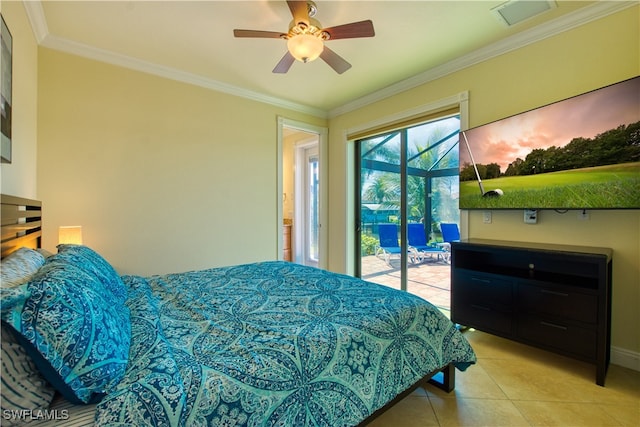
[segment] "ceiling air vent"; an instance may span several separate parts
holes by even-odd
[[[531,18],[542,13],[550,10],[556,8],[555,0],[538,0],[534,1],[528,0],[511,0],[496,7],[491,10],[501,22],[508,26],[511,26]]]

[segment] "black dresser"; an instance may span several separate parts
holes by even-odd
[[[612,249],[605,248],[475,239],[451,243],[452,266],[451,281],[451,318],[453,322],[595,364],[597,385],[604,386],[610,355]]]

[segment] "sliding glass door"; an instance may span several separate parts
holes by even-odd
[[[356,141],[356,147],[360,163],[357,169],[360,173],[358,195],[359,230],[357,238],[361,243],[355,247],[362,249],[355,264],[360,267],[360,276],[372,281],[399,289],[405,289],[402,284],[403,265],[407,262],[406,256],[402,256],[402,247],[407,245],[400,230],[402,226],[402,199],[406,200],[403,184],[406,174],[402,172],[404,160],[400,158],[407,138],[403,142],[403,132],[394,131],[386,134]],[[385,230],[391,230],[385,234]]]
[[[356,142],[358,176],[356,177],[357,253],[356,272],[364,279],[425,296],[435,288],[443,287],[444,282],[448,284],[448,266],[445,258],[439,252],[442,240],[439,226],[442,221],[459,223],[458,196],[458,135],[460,128],[459,115],[451,115],[361,139]],[[416,236],[422,238],[426,251],[420,252],[416,250]],[[447,295],[442,304],[448,306],[448,292],[443,288],[438,295]],[[434,267],[429,272],[429,266],[442,266],[444,273],[439,274]],[[435,279],[438,274],[447,276]]]

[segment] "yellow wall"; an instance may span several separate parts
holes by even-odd
[[[639,7],[634,7],[468,68],[408,91],[330,120],[330,167],[329,268],[338,271],[348,270],[351,255],[345,249],[344,236],[353,232],[346,225],[353,223],[348,219],[349,197],[344,185],[351,173],[344,136],[346,131],[407,110],[452,96],[464,91],[469,90],[469,126],[473,127],[635,76],[640,74],[640,52]],[[551,211],[541,211],[538,225],[524,225],[522,211],[494,211],[492,224],[482,224],[481,212],[470,212],[468,222],[468,236],[485,238],[611,247],[614,251],[612,345],[636,352],[640,352],[640,276],[640,210],[627,211],[590,211],[590,221],[578,221],[576,212],[561,214]]]
[[[1,164],[0,168],[1,176],[0,182],[1,192],[22,197],[33,198],[37,197],[36,184],[37,121],[37,87],[38,47],[25,12],[22,2],[0,2],[0,10],[13,37],[13,87],[12,160],[12,164]]]
[[[277,115],[322,126],[324,121],[257,102],[46,49],[39,48],[38,193],[46,209],[44,248],[53,249],[57,242],[57,227],[61,225],[82,225],[85,243],[101,252],[121,273],[147,274],[180,271],[276,258],[277,220],[277,142]]]

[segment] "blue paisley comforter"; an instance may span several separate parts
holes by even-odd
[[[425,375],[452,362],[462,370],[475,361],[473,350],[452,323],[430,304],[413,295],[346,276],[285,262],[267,262],[193,272],[149,277],[125,276],[132,327],[131,348],[124,380],[98,404],[96,420],[99,425],[200,426],[303,426],[312,425],[343,426],[356,425]]]

